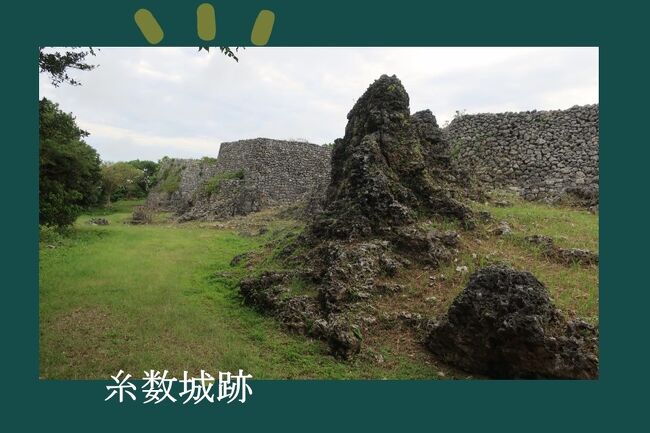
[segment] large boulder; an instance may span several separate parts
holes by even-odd
[[[490,266],[474,273],[467,286],[453,302],[444,318],[433,324],[426,341],[427,347],[444,361],[467,371],[497,378],[540,378],[590,379],[598,377],[598,330],[583,321],[567,321],[554,306],[544,285],[528,272],[520,272],[506,267]]]

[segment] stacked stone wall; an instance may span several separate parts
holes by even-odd
[[[455,164],[469,171],[488,188],[517,188],[523,197],[532,200],[554,201],[568,193],[576,194],[598,195],[599,169],[599,105],[576,106],[566,110],[536,111],[509,113],[460,115],[444,129],[452,148],[452,157]]]

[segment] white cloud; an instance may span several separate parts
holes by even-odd
[[[192,48],[142,48],[102,48],[94,60],[101,66],[90,72],[78,72],[73,75],[84,84],[77,87],[63,85],[55,89],[41,73],[40,94],[60,103],[62,110],[73,112],[81,125],[92,133],[88,140],[106,160],[157,159],[163,156],[195,157],[217,154],[219,142],[264,136],[274,138],[302,137],[317,143],[330,142],[343,134],[348,111],[371,82],[382,74],[397,74],[410,94],[412,111],[430,108],[441,123],[452,118],[455,111],[488,112],[567,108],[574,105],[598,102],[598,48],[249,48],[239,51],[239,63],[227,58],[214,48],[208,53]]]
[[[180,83],[183,81],[180,74],[169,74],[153,69],[149,63],[145,61],[140,61],[135,64],[133,68],[136,73],[144,76],[150,78],[176,83]]]
[[[81,128],[87,131],[92,131],[93,135],[101,136],[103,139],[115,142],[128,142],[135,146],[159,148],[176,147],[188,150],[192,152],[201,152],[206,155],[218,151],[220,141],[218,138],[198,137],[184,137],[164,136],[144,134],[134,130],[96,123],[83,121],[77,122]]]

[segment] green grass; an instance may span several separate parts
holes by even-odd
[[[488,210],[494,218],[493,222],[479,225],[475,230],[463,230],[457,222],[434,219],[430,225],[439,231],[453,230],[460,233],[460,242],[457,253],[452,261],[441,265],[435,272],[416,266],[397,275],[397,282],[405,287],[401,298],[387,297],[380,306],[383,310],[417,312],[427,317],[444,315],[456,297],[467,285],[472,273],[479,269],[492,264],[504,264],[523,271],[529,271],[546,286],[555,305],[568,317],[579,317],[593,324],[599,324],[599,269],[597,265],[568,265],[556,262],[545,254],[540,247],[525,241],[525,236],[536,234],[552,236],[558,245],[564,247],[587,248],[598,251],[598,216],[580,209],[557,207],[523,201],[507,196],[514,206],[502,208],[487,204],[475,204],[475,210]],[[502,221],[506,219],[513,230],[512,234],[500,237],[490,232]]]
[[[389,330],[366,342],[371,353],[383,355],[384,362],[378,364],[369,353],[351,362],[340,362],[328,355],[325,343],[285,332],[276,321],[242,305],[235,283],[246,274],[278,269],[281,263],[276,256],[301,229],[300,224],[266,211],[223,223],[168,223],[165,214],[157,214],[153,224],[138,226],[126,225],[133,207],[143,201],[123,201],[81,216],[73,229],[63,235],[51,230],[42,230],[40,248],[40,376],[48,379],[104,379],[122,369],[138,376],[144,369],[167,369],[179,377],[184,370],[193,372],[243,369],[258,378],[438,378],[439,364],[401,330]],[[407,287],[401,296],[386,299],[386,309],[417,311],[426,316],[443,314],[475,269],[491,263],[507,263],[520,270],[529,270],[547,286],[557,306],[570,315],[578,315],[593,323],[598,323],[598,266],[568,266],[550,261],[538,248],[523,241],[526,235],[541,234],[552,236],[559,246],[598,250],[598,216],[578,209],[552,207],[509,198],[514,206],[501,208],[479,203],[475,208],[491,212],[496,222],[472,231],[463,231],[454,223],[434,220],[433,225],[440,230],[460,230],[461,243],[457,261],[441,266],[435,284],[429,284],[429,271],[414,269],[400,277]],[[229,267],[233,256],[249,251],[264,251],[251,271],[244,265]],[[290,282],[291,294],[313,294],[313,288],[297,277]],[[488,233],[500,220],[508,220],[514,234],[501,237]],[[109,226],[88,226],[88,218],[102,216],[111,221]],[[467,266],[469,272],[456,272],[456,266]],[[262,225],[268,229],[262,236],[257,233]],[[438,301],[426,301],[434,295]]]
[[[285,332],[273,319],[265,317],[242,305],[234,283],[245,272],[244,268],[230,268],[229,261],[237,254],[262,247],[282,224],[271,225],[269,233],[262,236],[244,236],[230,230],[192,224],[161,223],[136,226],[124,224],[137,201],[115,203],[112,208],[95,210],[91,214],[105,216],[111,223],[107,226],[93,226],[86,224],[91,215],[82,215],[68,235],[42,240],[40,247],[39,277],[40,377],[48,379],[104,379],[122,369],[136,376],[149,369],[167,369],[178,377],[184,370],[233,371],[241,368],[259,378],[435,378],[437,371],[432,365],[383,349],[385,363],[379,364],[362,359],[351,362],[340,362],[327,355],[324,343]]]
[[[568,248],[582,248],[598,252],[598,232],[599,220],[598,216],[585,210],[566,207],[549,206],[544,204],[525,201],[513,198],[507,198],[514,205],[510,207],[497,207],[487,204],[478,205],[481,209],[489,211],[496,220],[506,220],[510,224],[517,236],[522,238],[529,235],[538,234],[551,236],[558,246]]]
[[[495,219],[495,224],[502,220],[508,221],[513,231],[512,235],[500,237],[488,237],[481,242],[469,241],[469,250],[479,254],[478,261],[500,261],[505,262],[519,269],[528,270],[547,286],[556,304],[568,314],[580,316],[593,323],[598,323],[599,287],[598,266],[567,265],[556,263],[547,257],[539,246],[533,245],[525,240],[526,236],[538,234],[552,237],[558,247],[587,249],[598,252],[599,238],[599,216],[585,210],[566,207],[559,207],[525,201],[511,197],[507,198],[514,205],[510,207],[497,207],[487,204],[478,205],[480,209],[489,211]],[[483,265],[467,253],[463,259],[471,270],[478,265]]]

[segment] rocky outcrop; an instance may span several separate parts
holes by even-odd
[[[331,179],[325,201],[324,211],[311,229],[317,237],[343,239],[352,237],[389,236],[398,228],[414,224],[419,214],[436,215],[458,219],[467,225],[472,225],[471,210],[461,202],[462,189],[452,181],[454,177],[448,163],[449,159],[448,146],[443,140],[434,118],[430,112],[416,113],[412,118],[409,111],[409,97],[401,83],[396,77],[383,76],[373,83],[350,111],[344,137],[335,141],[332,157]]]
[[[432,324],[426,343],[430,350],[446,362],[467,371],[497,378],[537,378],[592,379],[598,377],[598,330],[583,321],[567,321],[554,306],[545,287],[530,273],[516,271],[506,267],[492,266],[480,270],[473,274],[468,285],[452,303],[446,316]]]
[[[247,303],[273,315],[290,328],[327,341],[333,355],[343,358],[350,358],[360,351],[363,333],[373,321],[363,320],[369,313],[369,300],[378,295],[397,292],[400,288],[378,282],[385,277],[391,277],[414,260],[434,266],[451,258],[451,247],[457,244],[456,233],[437,233],[425,222],[436,217],[456,220],[468,227],[474,224],[473,213],[463,202],[468,188],[463,184],[467,179],[456,171],[449,162],[448,146],[431,113],[427,111],[410,116],[409,97],[401,83],[396,77],[383,76],[371,85],[350,111],[344,137],[336,140],[331,161],[331,179],[324,198],[318,203],[323,211],[316,215],[300,238],[281,250],[288,267],[303,269],[302,274],[275,273],[245,280],[240,284],[240,291]],[[293,295],[288,282],[297,279],[313,289],[313,296]]]
[[[567,110],[533,111],[509,113],[462,115],[454,119],[444,131],[453,148],[453,162],[459,166],[474,173],[481,182],[494,188],[512,187],[518,189],[524,198],[534,200],[556,201],[578,197],[576,204],[594,208],[598,203],[599,156],[599,105],[576,106]]]

